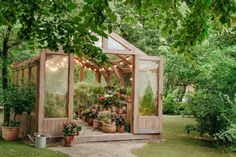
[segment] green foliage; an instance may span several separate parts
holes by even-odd
[[[177,101],[177,96],[175,92],[168,92],[168,94],[164,97],[163,102],[163,113],[169,115],[176,115],[180,113],[180,104],[178,100]]]
[[[216,140],[216,143],[219,145],[225,145],[227,146],[236,145],[236,124],[231,124],[226,130],[222,131],[218,132],[220,133],[215,134],[215,136],[214,140]]]
[[[74,108],[77,109],[79,105],[80,112],[88,108],[94,104],[98,103],[99,97],[103,95],[105,90],[105,87],[103,85],[96,83],[92,83],[80,82],[75,85],[75,90],[74,88],[75,93],[75,97]],[[78,103],[77,101],[78,99]]]
[[[234,111],[232,109],[234,104],[230,101],[228,96],[223,95],[220,93],[196,93],[192,99],[190,100],[193,105],[193,113],[195,118],[196,116],[197,123],[198,121],[197,127],[200,133],[203,134],[208,134],[212,137],[219,132],[227,129],[231,124],[236,122],[235,115]]]
[[[140,112],[144,115],[150,115],[155,113],[155,108],[154,103],[155,105],[154,98],[154,94],[152,89],[150,85],[149,83],[145,90],[143,97],[140,104]]]
[[[31,112],[34,106],[36,101],[35,98],[35,88],[32,84],[26,83],[25,83],[21,86],[20,86],[12,84],[9,87],[9,88],[3,91],[4,96],[3,99],[3,103],[4,109],[5,107],[7,111],[14,112],[15,116],[14,117],[13,122],[15,122],[15,118],[16,114],[22,114],[22,112]],[[10,124],[9,120],[5,125],[9,125]]]
[[[235,24],[235,20],[236,6],[234,1],[214,1],[210,0],[204,1],[198,0],[192,1],[186,0],[166,1],[162,0],[158,1],[152,0],[128,0],[131,4],[135,3],[141,16],[140,20],[141,22],[147,19],[148,23],[150,20],[156,28],[160,30],[161,35],[167,39],[171,39],[171,46],[175,52],[184,53],[186,57],[190,58],[194,57],[192,50],[191,52],[192,47],[202,42],[209,34],[209,30],[213,29],[217,30],[222,29],[222,26],[231,26]]]

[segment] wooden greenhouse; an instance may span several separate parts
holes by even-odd
[[[14,71],[13,78],[15,83],[20,85],[26,80],[35,84],[37,89],[35,108],[30,114],[25,114],[18,117],[18,118],[31,134],[37,132],[53,138],[63,137],[62,129],[63,127],[63,123],[69,119],[73,119],[74,111],[78,111],[77,107],[73,109],[74,103],[74,99],[78,99],[74,94],[74,82],[83,81],[85,76],[84,71],[89,70],[93,72],[95,81],[99,83],[104,82],[109,83],[112,77],[116,77],[119,82],[119,86],[125,86],[127,81],[130,81],[132,91],[131,100],[127,101],[127,114],[129,114],[129,120],[131,128],[131,133],[125,134],[125,136],[109,137],[114,140],[133,139],[141,139],[155,136],[159,138],[162,134],[162,98],[163,76],[163,60],[161,57],[151,56],[150,57],[115,33],[111,33],[108,38],[100,38],[96,45],[102,49],[104,53],[106,53],[109,59],[109,66],[103,67],[93,62],[93,59],[88,59],[71,54],[66,54],[61,50],[57,52],[52,52],[46,49],[44,50],[37,56],[25,61],[14,63]],[[151,101],[149,105],[153,108],[153,113],[145,114],[140,113],[141,108],[140,106],[143,102],[144,96],[148,89],[153,93],[153,101]],[[75,77],[75,67],[79,65],[79,77]],[[97,138],[93,138],[93,140],[98,140]],[[110,140],[107,138],[102,138],[104,139]]]

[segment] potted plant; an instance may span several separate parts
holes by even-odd
[[[74,120],[70,120],[66,121],[63,125],[64,141],[64,145],[68,147],[73,146],[70,144],[72,144],[74,137],[74,136],[78,135],[78,126],[76,121]]]
[[[102,121],[102,131],[106,133],[115,133],[116,131],[116,123],[115,121],[116,113],[107,113],[109,114],[105,114]]]
[[[124,126],[125,132],[130,133],[131,131],[130,122],[129,124],[129,119],[125,119],[124,124]]]
[[[81,135],[80,134],[81,129],[82,131],[82,126],[78,124],[77,127],[77,136]]]
[[[132,103],[132,87],[127,87],[126,91],[127,97],[127,99],[126,97],[127,102]]]
[[[3,91],[4,96],[3,99],[4,110],[10,115],[10,113],[14,113],[13,120],[7,119],[5,123],[1,126],[2,130],[2,135],[3,139],[8,140],[17,140],[18,137],[19,129],[20,122],[16,121],[16,116],[17,114],[21,114],[24,112],[31,112],[35,103],[35,93],[34,86],[24,83],[21,87],[17,85],[10,85],[7,89]]]
[[[117,132],[122,133],[124,132],[125,128],[124,126],[125,122],[124,118],[121,116],[117,116],[116,118]]]

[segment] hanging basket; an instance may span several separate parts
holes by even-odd
[[[115,123],[111,124],[109,124],[103,123],[102,126],[102,131],[106,133],[115,133],[116,131],[116,127]]]

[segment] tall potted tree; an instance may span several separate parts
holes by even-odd
[[[28,112],[32,111],[33,106],[35,102],[35,91],[33,86],[28,84],[29,83],[26,83],[21,86],[21,87],[17,85],[11,85],[7,88],[9,89],[4,90],[4,95],[3,102],[4,108],[14,114],[13,118],[12,119],[5,122],[1,127],[2,131],[2,135],[3,139],[8,140],[16,140],[18,137],[19,127],[20,123],[17,121],[16,120],[16,115],[18,114],[22,114],[22,112]]]

